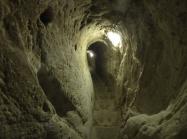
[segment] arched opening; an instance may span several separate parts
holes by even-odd
[[[109,88],[112,92],[112,90],[114,86],[116,75],[118,71],[118,67],[120,63],[121,56],[120,51],[119,52],[117,48],[114,49],[112,45],[109,43],[98,41],[93,43],[88,47],[87,52],[87,58],[88,64],[92,78],[95,82],[96,79],[96,82],[98,78],[104,82]]]
[[[87,54],[87,56],[89,68],[93,79],[97,78],[95,77],[97,76],[101,78],[103,81],[104,79],[106,70],[105,67],[105,63],[107,62],[106,51],[107,53],[107,48],[106,44],[105,44],[102,42],[96,42],[92,44],[88,47]]]

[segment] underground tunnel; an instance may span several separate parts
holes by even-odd
[[[187,139],[187,38],[187,21],[187,0],[174,0],[170,1],[162,0],[146,0],[142,1],[134,0],[56,0],[52,1],[48,0],[0,0],[0,47],[0,139]]]
[[[94,94],[95,98],[93,112],[93,125],[92,130],[91,139],[103,138],[104,139],[113,139],[117,137],[118,129],[119,131],[120,121],[120,114],[119,109],[117,109],[115,101],[115,95],[112,84],[114,83],[114,76],[110,72],[114,69],[110,66],[114,63],[111,63],[111,59],[114,59],[118,53],[116,52],[106,44],[102,42],[95,42],[90,45],[87,50],[87,56],[88,64],[92,79],[94,88]]]

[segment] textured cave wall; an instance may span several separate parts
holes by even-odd
[[[122,133],[122,138],[127,139],[185,139],[187,136],[186,132],[187,128],[186,122],[187,113],[186,96],[187,92],[186,88],[187,70],[186,61],[187,57],[186,40],[186,22],[187,16],[186,9],[187,1],[179,1],[176,0],[172,1],[131,1],[129,4],[129,8],[125,11],[124,24],[127,30],[127,51],[123,58],[119,72],[116,89],[119,94],[119,101],[122,107],[124,122]]]
[[[84,16],[84,12],[87,10],[89,1],[60,1],[32,1],[18,0],[14,1],[10,0],[4,0],[0,2],[0,81],[0,139],[41,138],[55,139],[66,138],[88,138],[90,128],[92,119],[91,115],[93,90],[90,74],[81,57],[82,53],[76,44],[77,38],[76,34],[81,28],[81,22]]]

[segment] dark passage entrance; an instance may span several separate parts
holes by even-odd
[[[89,46],[88,51],[88,62],[89,66],[91,69],[92,76],[94,79],[94,75],[95,77],[96,75],[100,77],[100,78],[104,78],[104,75],[106,71],[105,68],[105,63],[107,62],[107,58],[105,52],[106,54],[107,48],[107,47],[104,43],[100,42],[97,42]]]
[[[91,139],[116,139],[118,134],[120,122],[119,112],[116,108],[115,103],[115,98],[114,93],[110,87],[110,84],[112,84],[113,80],[109,73],[110,71],[110,66],[112,62],[111,59],[113,50],[108,46],[105,44],[101,42],[97,42],[90,45],[87,51],[87,56],[88,64],[92,77],[94,87],[95,95],[95,102],[93,114],[93,120],[94,120],[93,124],[92,137]]]

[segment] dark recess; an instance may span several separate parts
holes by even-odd
[[[93,76],[94,79],[94,75],[97,74],[97,76],[99,76],[101,78],[106,78],[104,77],[105,75],[105,71],[106,73],[104,65],[105,61],[106,63],[106,58],[104,52],[105,54],[105,50],[107,47],[104,43],[100,42],[96,42],[96,43],[91,44],[88,49],[89,50],[93,52],[94,52],[95,56],[94,59],[95,57],[95,71],[94,71],[92,76]],[[90,61],[89,58],[88,56],[88,61]]]
[[[114,60],[117,60],[118,56],[114,56],[114,55],[118,55],[117,52],[115,53],[110,46],[109,46],[102,42],[98,41],[93,43],[88,47],[87,51],[88,50],[91,51],[95,54],[94,58],[90,58],[87,54],[88,65],[90,69],[90,72],[92,76],[93,81],[96,81],[96,83],[98,79],[102,80],[109,88],[109,90],[113,90],[115,82],[115,80],[114,76],[111,75],[108,68],[109,68],[108,66],[111,62],[111,58],[113,55]],[[94,65],[94,66],[92,69],[92,65]],[[94,64],[93,63],[94,61]]]
[[[51,22],[53,21],[54,17],[54,13],[52,7],[48,7],[40,16],[40,19],[45,26],[46,26]]]

